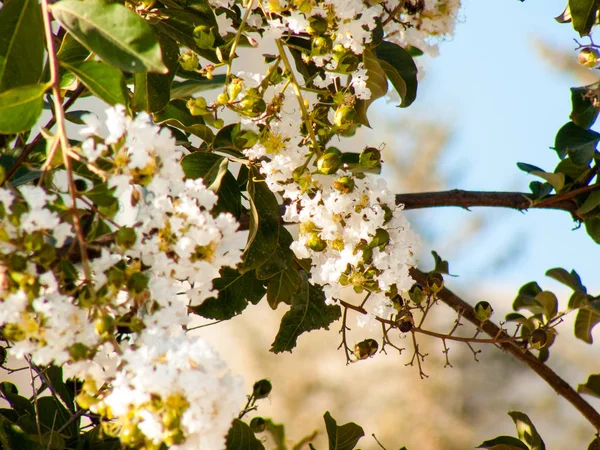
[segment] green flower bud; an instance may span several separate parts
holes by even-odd
[[[266,379],[262,379],[254,383],[252,396],[256,399],[263,399],[269,396],[272,389],[272,385],[270,381]]]
[[[117,231],[115,238],[115,243],[119,246],[125,249],[129,249],[133,247],[137,240],[137,235],[134,229],[128,227],[124,227]]]
[[[267,424],[266,420],[261,417],[255,417],[250,421],[250,426],[251,430],[255,433],[260,433],[264,431],[265,431]]]
[[[354,180],[350,177],[346,176],[343,176],[339,178],[333,184],[335,189],[344,194],[350,193],[354,190],[355,184]]]
[[[359,157],[359,162],[360,166],[369,169],[381,168],[381,152],[377,149],[373,147],[366,147],[361,153]]]
[[[417,283],[413,284],[413,285],[408,292],[409,292],[409,296],[412,302],[413,302],[418,305],[419,304],[423,301],[424,297],[423,286]]]
[[[312,16],[309,20],[309,24],[306,30],[309,34],[314,35],[320,35],[326,33],[328,29],[328,24],[327,20],[323,17],[319,16]]]
[[[127,288],[130,292],[139,293],[147,289],[149,281],[147,276],[140,272],[134,272],[130,277],[127,283]]]
[[[332,42],[331,39],[325,36],[318,36],[313,39],[312,44],[312,52],[311,52],[313,56],[320,56],[328,54],[331,50],[332,46]]]
[[[194,29],[193,34],[194,40],[200,49],[211,49],[214,47],[215,39],[212,29],[205,25],[199,25]]]
[[[529,338],[529,342],[532,348],[539,350],[545,347],[548,342],[548,335],[546,331],[540,328],[534,330]]]
[[[493,309],[489,303],[485,301],[480,301],[475,305],[474,309],[475,315],[477,319],[483,322],[487,321],[493,313]]]
[[[227,86],[228,102],[232,102],[235,101],[239,94],[241,93],[242,89],[242,80],[236,78],[232,80],[230,84]]]
[[[90,356],[90,352],[89,348],[85,345],[81,343],[74,343],[69,349],[69,354],[73,361],[80,361],[86,359]]]
[[[223,119],[222,119],[218,118],[220,119],[215,119],[213,122],[213,127],[217,129],[221,129],[224,125],[224,123]]]
[[[342,105],[337,108],[334,117],[334,125],[341,128],[350,126],[354,124],[357,115],[355,109],[347,105]]]
[[[340,168],[342,164],[342,160],[340,155],[335,151],[328,151],[321,156],[317,162],[317,172],[328,175],[336,172]]]
[[[316,252],[320,252],[324,251],[327,247],[327,242],[322,239],[321,238],[317,232],[312,232],[309,236],[306,243],[306,246],[312,250]]]
[[[111,334],[115,331],[116,327],[116,323],[114,318],[107,314],[99,317],[94,321],[94,326],[97,333],[101,336],[107,334]]]
[[[216,100],[217,104],[221,105],[225,105],[229,102],[229,98],[227,94],[223,93],[219,94]]]
[[[587,47],[580,50],[578,54],[578,61],[580,64],[590,68],[596,68],[600,62],[600,52],[594,48]]]
[[[190,112],[194,116],[203,116],[211,114],[207,107],[207,103],[205,99],[201,97],[196,98],[191,98],[186,104],[186,106]]]
[[[179,57],[179,63],[182,69],[186,71],[193,71],[197,70],[199,63],[198,58],[194,52],[190,51],[184,51]]]
[[[430,272],[427,276],[427,287],[435,294],[442,290],[444,286],[443,276],[437,272]]]
[[[98,400],[93,396],[84,392],[82,392],[77,395],[75,399],[77,403],[80,407],[82,409],[87,410],[92,406],[97,403],[98,403]]]
[[[376,340],[370,338],[355,344],[353,353],[358,360],[363,360],[368,358],[372,356],[377,352],[378,348],[378,344]]]

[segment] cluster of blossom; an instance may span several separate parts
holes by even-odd
[[[113,224],[115,243],[102,249],[99,256],[83,262],[83,271],[61,256],[78,240],[68,221],[70,198],[60,172],[53,178],[56,194],[48,193],[43,187],[24,187],[0,190],[0,266],[2,270],[0,288],[0,324],[11,355],[18,357],[30,356],[33,363],[43,365],[52,363],[63,366],[66,375],[86,380],[78,399],[82,407],[89,407],[113,420],[106,423],[106,432],[119,437],[125,444],[157,448],[164,444],[177,444],[184,448],[220,448],[233,417],[244,399],[241,380],[228,375],[223,364],[202,340],[182,331],[188,322],[187,307],[214,295],[212,283],[223,266],[235,266],[240,260],[245,238],[231,214],[211,214],[218,197],[203,185],[202,180],[185,180],[180,161],[183,156],[169,132],[152,124],[148,115],[140,114],[133,120],[126,116],[123,106],[108,110],[106,123],[88,115],[81,151],[89,162],[101,161],[107,180],[87,179],[87,183],[96,183],[92,189],[82,188],[81,194],[102,192],[118,212],[110,219],[98,214]],[[77,201],[81,211],[87,203]]]

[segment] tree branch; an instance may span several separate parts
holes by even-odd
[[[515,209],[521,211],[531,209],[551,209],[569,211],[575,220],[579,219],[576,213],[578,207],[571,197],[565,198],[561,195],[551,196],[536,205],[530,194],[517,192],[501,192],[467,191],[455,189],[447,191],[403,194],[396,194],[396,204],[404,204],[404,210],[419,209],[437,207],[461,207],[467,209],[474,207],[498,207]],[[593,184],[594,188],[599,187]]]
[[[596,431],[600,431],[600,414],[584,399],[563,379],[530,352],[522,348],[515,342],[506,341],[497,343],[504,350],[525,364],[552,387],[556,393],[564,398],[570,403],[592,424]],[[436,296],[462,316],[475,325],[481,328],[485,333],[494,338],[508,339],[511,337],[490,321],[481,322],[476,317],[473,307],[444,287]],[[414,280],[425,286],[427,275],[416,268],[412,268],[409,273]]]

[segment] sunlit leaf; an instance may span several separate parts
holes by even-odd
[[[589,35],[592,27],[595,23],[599,5],[597,0],[569,0],[568,5],[574,29],[579,32],[581,37]]]
[[[593,344],[592,330],[600,321],[600,304],[598,309],[591,306],[587,306],[579,308],[575,321],[574,329],[575,335],[578,338],[589,344]]]
[[[49,85],[41,84],[34,85],[22,86],[0,93],[0,133],[7,134],[17,133],[26,131],[32,128],[36,123],[43,109],[43,95]]]
[[[364,435],[364,430],[358,425],[352,422],[339,426],[328,411],[324,416],[329,444],[329,450],[351,450],[355,448],[358,442]]]
[[[264,450],[263,444],[256,438],[254,433],[248,425],[240,420],[234,419],[226,438],[226,450]]]
[[[64,63],[63,66],[74,73],[81,82],[95,95],[110,105],[122,104],[127,106],[128,102],[128,96],[124,76],[120,70],[112,66],[101,61],[85,61],[83,62],[70,64]]]
[[[600,399],[600,374],[594,374],[589,376],[587,382],[584,384],[579,384],[577,390],[578,393],[582,393],[593,396]]]
[[[375,54],[379,60],[380,66],[385,72],[389,80],[393,85],[402,100],[399,106],[406,107],[413,103],[417,95],[417,75],[418,69],[413,59],[406,50],[394,43],[383,41],[375,50]]]
[[[526,414],[516,411],[512,411],[508,413],[513,420],[516,426],[518,438],[527,445],[530,450],[545,450],[545,445],[532,422]]]

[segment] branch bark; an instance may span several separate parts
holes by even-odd
[[[459,207],[467,209],[474,207],[497,207],[508,208],[522,211],[530,209],[548,209],[568,211],[577,220],[576,211],[578,207],[571,197],[563,199],[561,195],[553,196],[535,205],[530,194],[517,192],[501,192],[467,191],[455,189],[447,191],[403,194],[396,194],[396,204],[404,204],[404,209],[408,210],[439,207]]]
[[[528,351],[523,349],[515,342],[508,341],[497,344],[504,350],[525,364],[552,387],[556,393],[564,398],[573,406],[592,424],[596,431],[600,433],[600,414],[563,379],[549,367]],[[479,327],[487,334],[493,338],[511,338],[504,332],[492,322],[488,321],[481,323],[476,317],[473,307],[444,287],[437,295],[437,297],[467,320]],[[426,274],[416,268],[412,268],[409,273],[413,279],[420,284],[426,285]]]

